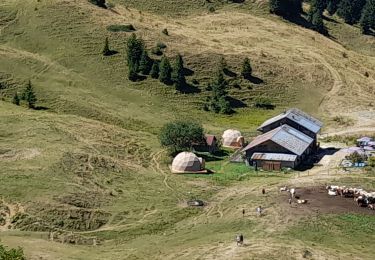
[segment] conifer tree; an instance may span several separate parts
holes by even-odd
[[[223,55],[220,59],[219,65],[219,69],[224,72],[227,70],[227,63],[224,56]]]
[[[159,66],[158,61],[154,61],[153,65],[152,66],[150,74],[152,78],[157,79],[159,78]]]
[[[130,80],[134,80],[134,74],[138,73],[139,71],[140,63],[142,54],[144,50],[144,43],[142,39],[138,39],[135,34],[132,34],[128,40],[127,41],[127,46],[126,50],[127,56],[127,61],[129,69],[129,75],[128,75]]]
[[[18,106],[20,105],[20,99],[17,92],[16,91],[13,97],[12,103]]]
[[[366,3],[366,0],[341,0],[337,11],[337,15],[344,19],[345,23],[351,24],[351,25],[356,23],[360,20],[363,8]]]
[[[326,4],[325,0],[311,0],[310,3],[310,8],[308,14],[308,18],[309,22],[312,22],[314,14],[316,16],[319,16],[315,14],[318,12],[322,15],[324,10],[326,6]]]
[[[242,69],[242,73],[241,71],[242,76],[246,79],[249,79],[251,76],[252,72],[252,68],[250,63],[250,59],[249,58],[245,58],[243,62]]]
[[[106,36],[105,41],[102,53],[104,56],[109,56],[111,53],[109,46],[108,36],[107,38]]]
[[[269,8],[271,13],[288,18],[292,18],[298,16],[302,11],[302,0],[270,0],[269,3]]]
[[[326,34],[327,32],[327,31],[324,25],[322,12],[318,10],[316,10],[312,15],[311,21],[312,27],[314,30],[322,34]]]
[[[31,81],[29,81],[24,92],[23,96],[27,103],[29,108],[34,108],[36,103],[37,99],[32,86]]]
[[[160,82],[164,83],[165,84],[169,84],[171,81],[171,75],[172,69],[169,60],[166,56],[163,56],[160,63],[159,68],[159,78]]]
[[[137,81],[138,79],[138,75],[134,67],[133,66],[129,66],[128,69],[128,79],[132,81]]]
[[[327,4],[327,8],[326,8],[328,12],[331,16],[335,14],[338,8],[338,5],[340,0],[328,0]]]
[[[283,7],[282,0],[270,0],[269,2],[270,12],[277,15],[282,15],[283,13]]]
[[[184,65],[182,56],[179,53],[176,58],[176,60],[173,67],[172,76],[171,74],[172,79],[175,84],[177,89],[181,88],[182,87],[186,84],[186,81],[184,73]]]
[[[153,65],[153,61],[152,60],[149,56],[147,50],[143,50],[143,51],[141,56],[140,65],[139,69],[142,74],[147,75],[150,73],[152,65]]]
[[[212,89],[212,94],[208,101],[208,105],[206,105],[206,108],[216,113],[230,114],[231,110],[231,109],[229,101],[227,101],[227,85],[228,85],[225,79],[224,78],[223,72],[219,69],[216,75],[216,77],[212,84],[210,85]]]
[[[361,29],[363,34],[369,34],[371,28],[375,29],[375,0],[367,0],[367,2],[363,10],[361,19],[360,24]]]

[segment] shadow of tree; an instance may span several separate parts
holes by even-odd
[[[42,106],[36,106],[32,109],[37,110],[45,111],[43,110],[49,110],[49,108]]]
[[[227,101],[229,101],[231,108],[242,108],[247,107],[247,104],[240,100],[230,96],[228,96],[227,99]]]
[[[119,53],[118,51],[114,50],[110,50],[109,52],[104,55],[104,56],[108,57]]]
[[[237,73],[235,73],[235,72],[230,70],[226,68],[223,70],[223,71],[225,75],[227,75],[229,77],[237,77]]]
[[[256,85],[264,83],[264,79],[263,81],[261,78],[251,75],[251,76],[246,78],[247,80],[254,84],[258,84]]]
[[[184,71],[183,72],[185,76],[190,76],[194,75],[194,71],[188,68],[184,68]]]
[[[201,92],[201,88],[200,90],[197,86],[195,86],[187,83],[185,84],[181,87],[176,90],[180,91],[181,93],[188,94],[199,93]]]

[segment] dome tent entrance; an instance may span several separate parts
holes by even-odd
[[[180,152],[174,159],[172,163],[171,169],[172,173],[204,173],[208,172],[204,169],[205,167],[205,162],[203,158],[197,157],[194,153],[188,152]]]
[[[232,148],[239,148],[243,147],[244,143],[244,139],[241,133],[237,130],[231,129],[225,130],[222,137],[223,141],[222,139],[223,144],[222,145],[223,147]]]

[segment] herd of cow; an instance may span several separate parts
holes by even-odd
[[[358,206],[362,207],[366,207],[372,210],[375,210],[375,192],[368,192],[360,188],[348,188],[344,186],[338,186],[330,185],[325,188],[328,190],[328,194],[332,196],[339,196],[348,198],[352,198],[357,202]]]

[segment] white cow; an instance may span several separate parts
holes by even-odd
[[[295,196],[295,189],[293,188],[292,187],[289,191],[291,195],[292,198],[296,197]]]

